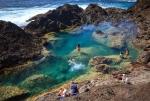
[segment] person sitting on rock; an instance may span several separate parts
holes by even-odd
[[[70,92],[72,96],[76,96],[79,92],[78,90],[78,86],[77,83],[73,82],[71,82],[70,91],[72,92]]]
[[[67,90],[64,88],[60,88],[60,90],[58,94],[60,100],[61,100],[65,99],[63,98],[67,96],[66,92],[67,94]]]
[[[80,44],[78,44],[77,47],[77,51],[80,52]]]

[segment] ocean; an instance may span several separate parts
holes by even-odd
[[[0,20],[10,21],[18,25],[19,26],[24,26],[28,24],[29,23],[25,21],[32,17],[38,14],[45,13],[50,10],[57,8],[57,7],[62,5],[66,3],[71,4],[77,4],[84,9],[88,6],[88,4],[92,3],[96,3],[103,8],[107,8],[112,7],[118,8],[127,9],[133,6],[134,5],[136,0],[0,0]]]

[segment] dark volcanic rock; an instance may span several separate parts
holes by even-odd
[[[112,59],[103,57],[95,57],[90,61],[90,65],[94,67],[95,68],[97,72],[101,72],[105,74],[106,73],[108,73],[112,70],[109,68],[112,68],[108,65],[111,64],[113,62]]]
[[[19,64],[23,64],[22,63],[32,59],[35,58],[40,55],[41,45],[39,44],[40,40],[33,37],[33,35],[25,33],[24,30],[23,30],[14,24],[10,22],[0,21],[0,69],[1,69],[5,67],[12,67]]]
[[[68,27],[69,26],[76,26],[81,25],[82,21],[82,17],[83,9],[77,6],[78,5],[74,5],[64,4],[66,5],[61,6],[54,10],[50,11],[49,11],[45,14],[41,14],[34,17],[30,19],[31,23],[30,23],[25,27],[25,31],[28,32],[35,34],[44,34],[48,32],[54,32],[52,31],[56,32],[62,29],[64,29]]]
[[[44,35],[45,33],[52,32],[56,32],[70,27],[74,27],[79,26],[83,24],[90,23],[90,24],[97,23],[104,20],[107,15],[107,12],[103,9],[97,5],[95,4],[91,4],[87,7],[85,11],[77,5],[64,4],[66,5],[61,6],[54,10],[51,10],[44,14],[40,14],[28,20],[28,21],[32,21],[25,27],[25,31],[29,33],[40,35]]]
[[[139,61],[142,63],[147,64],[150,62],[150,51],[145,51],[141,53],[139,57]]]
[[[96,23],[97,23],[104,20],[105,18],[106,15],[107,17],[107,12],[102,8],[96,4],[91,4],[85,9],[84,13],[86,17],[86,23],[93,23],[91,24]]]
[[[144,10],[148,8],[150,8],[150,0],[138,0],[136,5],[133,7],[129,9],[129,11],[134,12],[138,12]]]

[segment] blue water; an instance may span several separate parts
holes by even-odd
[[[29,90],[31,94],[36,94],[49,89],[50,88],[69,80],[70,80],[79,76],[80,75],[85,74],[89,69],[89,65],[88,67],[89,60],[95,56],[101,56],[118,55],[122,49],[114,49],[102,44],[98,43],[92,36],[93,32],[98,28],[103,31],[105,31],[111,27],[111,23],[104,22],[98,26],[88,25],[90,26],[83,26],[80,28],[72,32],[63,32],[57,33],[57,38],[54,42],[50,41],[48,46],[47,47],[48,50],[52,52],[54,56],[52,58],[51,56],[47,58],[41,63],[33,67],[25,69],[15,73],[5,75],[1,75],[0,78],[0,85],[7,85],[16,86]],[[127,44],[128,45],[124,46],[129,48],[131,58],[133,61],[137,58],[138,54],[137,50]],[[76,65],[69,65],[68,59],[73,58],[77,61],[75,61]],[[76,49],[77,44],[81,44],[81,53],[78,53]],[[127,32],[127,33],[131,35],[135,33],[130,32],[130,27]],[[129,24],[127,25],[133,25],[131,24],[133,23]],[[133,29],[132,26],[131,29]],[[124,25],[123,28],[125,27]]]
[[[102,7],[104,8],[113,7],[125,9],[127,9],[134,5],[136,3],[134,2],[129,2],[130,0],[0,0],[0,20],[3,20],[10,21],[20,26],[24,26],[28,24],[26,21],[27,20],[32,17],[38,14],[47,12],[48,10],[55,9],[57,7],[66,3],[73,4],[77,4],[81,7],[85,9],[86,8],[88,4],[92,3],[96,3]],[[133,1],[135,1],[135,0],[131,0]]]

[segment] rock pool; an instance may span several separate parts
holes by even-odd
[[[134,24],[131,23],[127,25],[125,23],[117,25],[117,27],[112,25],[109,23],[103,22],[105,23],[102,23],[97,26],[90,25],[86,26],[83,26],[76,30],[71,32],[63,32],[57,33],[57,37],[54,40],[50,41],[46,48],[53,53],[53,57],[50,56],[46,58],[43,62],[31,68],[26,69],[13,74],[5,75],[7,76],[1,75],[0,78],[0,85],[3,86],[17,86],[24,89],[28,90],[31,94],[36,94],[43,91],[72,79],[77,77],[85,73],[89,70],[89,68],[88,64],[89,60],[95,56],[104,56],[119,55],[121,50],[122,51],[128,47],[130,54],[131,60],[133,61],[137,58],[138,54],[138,51],[132,47],[132,45],[128,43],[130,41],[125,41],[123,46],[115,48],[113,44],[113,46],[108,43],[112,43],[112,39],[111,38],[101,37],[102,38],[100,41],[96,39],[93,35],[97,30],[99,30],[106,34],[109,33],[112,35],[112,32],[117,33],[122,32],[123,36],[125,33],[125,39],[123,40],[132,39],[136,30]],[[74,65],[69,65],[68,61],[70,58],[74,58],[76,60]],[[76,49],[77,44],[80,44],[81,48],[81,52],[79,54]]]

